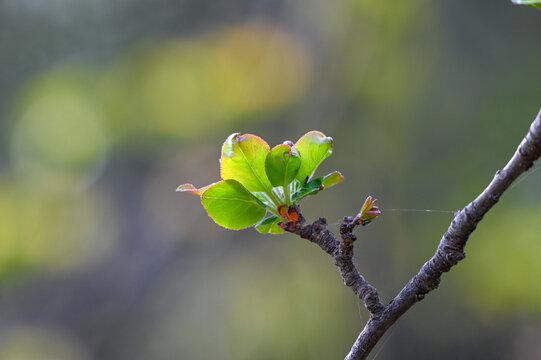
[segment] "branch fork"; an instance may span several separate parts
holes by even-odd
[[[481,194],[464,208],[456,213],[454,218],[442,238],[433,257],[424,264],[419,271],[386,306],[381,302],[377,291],[359,272],[353,261],[353,245],[357,238],[353,231],[358,225],[366,225],[379,214],[379,210],[370,197],[364,204],[360,214],[355,217],[346,216],[340,226],[340,241],[328,228],[326,218],[321,218],[310,224],[303,217],[298,206],[288,208],[288,214],[297,214],[297,217],[287,218],[294,220],[279,224],[282,228],[314,243],[333,258],[344,282],[364,303],[370,314],[369,320],[353,345],[345,360],[364,360],[384,334],[409,308],[439,286],[442,274],[448,271],[466,256],[464,249],[469,237],[483,217],[498,201],[507,188],[523,173],[528,170],[541,155],[541,110],[530,127],[528,132],[505,167],[497,171],[493,180]]]
[[[295,207],[296,212],[299,214],[297,222],[291,221],[282,225],[283,229],[287,231],[295,234],[314,243],[333,258],[345,285],[349,287],[364,303],[372,317],[377,317],[384,310],[385,306],[381,303],[377,290],[370,284],[365,279],[358,270],[353,261],[353,243],[357,238],[352,232],[354,228],[362,223],[362,221],[359,216],[354,218],[349,216],[345,217],[340,227],[341,241],[328,228],[327,222],[325,218],[320,218],[311,224],[307,222],[300,212],[299,208]]]

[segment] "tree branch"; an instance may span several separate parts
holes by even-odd
[[[345,285],[349,287],[364,303],[372,317],[378,317],[386,307],[381,303],[377,290],[373,286],[369,284],[359,272],[353,262],[353,243],[357,237],[351,232],[360,222],[357,218],[345,217],[343,221],[340,229],[342,241],[339,241],[333,233],[329,230],[325,219],[321,218],[317,220],[312,224],[307,223],[297,207],[293,207],[289,209],[298,213],[298,220],[289,222],[282,225],[285,230],[296,234],[303,238],[307,239],[316,244],[324,251],[333,257],[335,264],[339,269],[341,275]]]
[[[312,224],[307,224],[300,213],[298,222],[289,222],[284,225],[285,230],[292,232],[315,243],[334,258],[345,284],[353,290],[364,302],[370,313],[370,318],[351,349],[345,360],[364,360],[385,332],[413,305],[424,298],[426,294],[438,287],[442,274],[448,271],[461,260],[465,258],[464,248],[469,237],[483,217],[498,201],[507,188],[541,156],[541,110],[510,160],[502,170],[497,171],[495,177],[483,192],[463,209],[457,212],[447,231],[443,236],[433,257],[424,264],[419,271],[387,306],[381,304],[377,291],[360,275],[353,262],[353,243],[356,238],[351,232],[360,222],[350,217],[345,217],[340,229],[342,241],[338,241],[334,234],[328,230],[325,219],[321,218]]]

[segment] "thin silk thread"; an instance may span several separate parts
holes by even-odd
[[[531,175],[537,171],[541,169],[541,165],[535,167],[532,171],[525,173],[523,177],[516,181],[511,185],[509,189],[511,189],[515,187]]]
[[[398,322],[399,323],[401,319],[399,319],[393,326],[388,335],[386,339],[385,339],[372,359],[373,360],[377,359],[376,358],[380,353],[383,349],[385,345],[391,337],[395,331],[398,326]]]
[[[423,209],[379,209],[383,212],[414,212],[435,213],[446,213],[455,215],[456,211],[448,210],[443,210]],[[341,224],[341,221],[338,221],[334,222],[328,224],[331,226],[336,226]]]
[[[357,304],[359,316],[361,325],[361,330],[364,326],[364,319],[361,308],[361,299],[357,297]]]
[[[449,213],[454,214],[455,212],[456,211],[446,210],[442,210],[424,209],[379,209],[383,212],[389,211],[404,212],[418,212],[437,213]]]

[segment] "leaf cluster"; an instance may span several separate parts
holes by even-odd
[[[191,184],[180,185],[176,191],[193,193],[201,196],[201,201],[208,214],[217,224],[229,229],[241,229],[253,226],[261,233],[280,233],[284,231],[279,225],[280,222],[292,220],[289,208],[296,205],[304,198],[340,182],[344,179],[340,172],[336,171],[321,177],[312,179],[313,174],[321,162],[333,153],[333,139],[318,131],[310,131],[304,135],[295,143],[287,141],[272,148],[260,137],[250,134],[233,133],[225,141],[222,147],[220,163],[222,180],[198,189]]]

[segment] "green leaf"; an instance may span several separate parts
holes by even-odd
[[[335,171],[323,177],[322,182],[322,186],[323,184],[324,188],[328,188],[344,180],[344,178],[342,174],[338,171]]]
[[[322,183],[323,177],[321,177],[312,180],[306,184],[292,196],[292,198],[293,202],[297,202],[303,198],[309,195],[314,194],[318,192],[323,189]]]
[[[246,228],[252,226],[262,219],[266,215],[266,210],[261,202],[254,197],[243,185],[234,180],[224,180],[214,184],[204,191],[201,197],[201,201],[210,217],[218,224],[226,228],[236,230]]]
[[[272,187],[266,175],[265,168],[265,160],[270,149],[267,143],[263,140],[255,135],[249,134],[240,135],[239,133],[234,133],[227,138],[222,147],[221,166],[221,175],[224,180],[232,179],[238,181],[250,192],[261,191],[270,192]]]
[[[296,149],[285,144],[281,144],[274,147],[267,155],[265,163],[265,168],[268,179],[273,186],[280,186],[284,187],[294,180],[298,172],[301,165],[301,159]]]
[[[318,131],[310,131],[300,138],[295,145],[301,157],[301,165],[296,177],[303,185],[306,184],[322,161],[332,154],[333,148],[333,142],[332,138],[326,136],[322,133]]]
[[[268,233],[277,234],[285,232],[284,230],[277,225],[280,221],[284,221],[281,218],[275,215],[270,216],[264,219],[256,225],[256,230],[261,233]]]
[[[292,201],[296,202],[309,195],[315,195],[320,191],[324,189],[332,186],[344,180],[344,178],[340,172],[336,171],[325,176],[314,179],[310,181],[296,192],[292,197]]]

